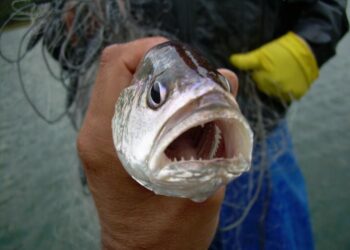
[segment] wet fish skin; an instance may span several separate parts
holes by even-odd
[[[221,186],[236,178],[250,167],[253,141],[253,134],[247,122],[241,113],[235,100],[227,88],[227,79],[215,70],[207,60],[191,48],[179,42],[170,41],[152,48],[144,57],[137,69],[131,85],[124,89],[117,101],[115,114],[112,121],[113,140],[119,157],[124,167],[133,178],[142,185],[158,194],[170,196],[189,198],[195,201],[203,201],[211,195]],[[230,140],[225,141],[225,148],[236,147],[234,157],[218,158],[203,160],[198,159],[173,161],[165,156],[164,152],[168,145],[181,134],[190,128],[211,121],[217,122]],[[155,108],[150,107],[149,101],[150,91],[155,82],[161,83],[165,90],[165,102]],[[240,142],[236,144],[229,142],[231,139]]]

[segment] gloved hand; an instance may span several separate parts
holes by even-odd
[[[308,90],[314,80],[318,77],[319,71],[316,59],[307,43],[300,37],[292,32],[290,32],[285,35],[253,51],[247,53],[231,55],[230,62],[239,69],[252,71],[252,79],[256,82],[258,89],[268,95],[276,97],[288,102],[294,99],[300,99]]]

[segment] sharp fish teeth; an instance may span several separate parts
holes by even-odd
[[[192,160],[193,162],[194,158],[192,155],[190,160]]]
[[[215,154],[216,154],[222,138],[221,131],[218,127],[219,126],[215,125],[215,130],[214,141],[211,147],[211,149],[209,155],[209,159],[210,159],[214,158]]]
[[[181,157],[181,161],[184,161],[185,160],[183,156]]]
[[[199,125],[202,127],[200,128],[204,128],[204,124]]]

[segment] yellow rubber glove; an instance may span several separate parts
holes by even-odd
[[[253,79],[256,83],[258,88],[263,92],[268,95],[276,97],[288,102],[294,99],[300,99],[309,89],[313,81],[318,77],[319,71],[316,59],[308,44],[300,37],[292,32],[290,32],[285,35],[253,51],[247,53],[230,55],[230,61],[233,65],[242,70],[251,70]]]

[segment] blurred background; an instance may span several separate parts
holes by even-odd
[[[98,249],[99,245],[96,239],[99,230],[97,220],[91,198],[81,184],[79,174],[79,162],[75,153],[75,139],[76,133],[66,117],[54,125],[49,125],[37,117],[24,97],[16,64],[10,64],[0,58],[0,249],[78,249]],[[350,35],[348,34],[339,44],[336,56],[323,67],[319,78],[310,91],[301,101],[294,103],[288,114],[288,121],[293,137],[296,154],[307,182],[312,220],[317,249],[350,249],[350,239],[348,231],[350,227],[350,200],[348,192],[350,188],[350,97]],[[64,106],[66,92],[60,83],[53,79],[47,71],[39,46],[21,62],[22,75],[28,94],[37,105],[45,108],[44,112],[53,118],[65,111],[58,108]],[[17,22],[9,24],[1,38],[1,49],[10,59],[18,56],[17,52],[20,41],[26,31],[26,23]],[[11,1],[0,1],[0,22],[3,23],[10,15]],[[50,60],[50,65],[55,69],[55,62]]]
[[[294,103],[289,111],[288,118],[289,127],[292,133],[295,150],[308,186],[309,197],[312,220],[317,249],[350,249],[350,239],[348,231],[350,227],[350,197],[347,191],[350,187],[350,174],[349,169],[350,155],[350,39],[349,32],[337,46],[337,55],[322,67],[319,78],[312,87],[311,91],[299,102]],[[348,19],[350,14],[350,9],[348,4],[347,11]]]

